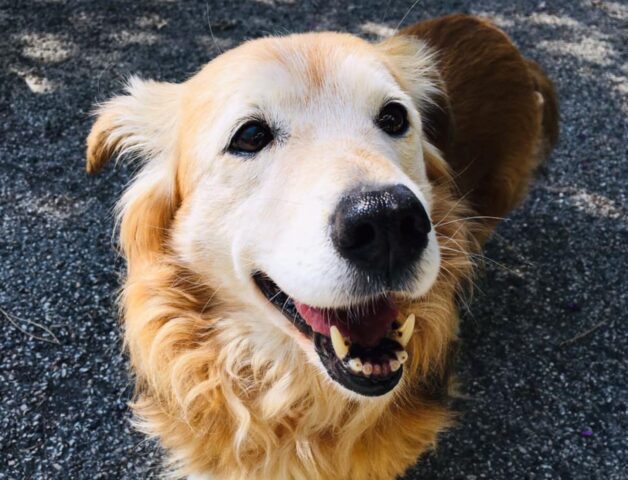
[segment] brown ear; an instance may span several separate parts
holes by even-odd
[[[137,261],[150,258],[162,249],[166,233],[179,202],[176,186],[176,143],[179,119],[180,85],[138,80],[132,77],[124,95],[114,97],[96,110],[97,118],[87,139],[87,161],[86,168],[89,173],[97,172],[113,156],[131,156],[139,159],[143,164],[138,174],[131,183],[118,205],[121,243],[131,271]]]
[[[433,94],[431,98],[431,102],[426,105],[423,110],[423,131],[426,139],[442,153],[445,158],[453,141],[454,129],[453,118],[451,110],[451,106],[444,83],[440,79],[439,91]]]
[[[381,42],[376,46],[382,51],[391,71],[401,86],[414,100],[422,116],[423,128],[426,139],[442,153],[446,152],[451,141],[453,130],[451,110],[444,81],[438,69],[437,56],[423,40],[407,35],[397,35]]]

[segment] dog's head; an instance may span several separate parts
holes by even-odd
[[[131,274],[166,251],[214,289],[224,312],[234,312],[234,322],[244,322],[294,339],[293,348],[302,348],[310,359],[343,388],[368,397],[389,393],[402,378],[405,348],[414,329],[413,312],[399,310],[401,303],[424,296],[436,281],[440,266],[440,253],[431,216],[433,200],[424,157],[440,161],[426,134],[424,113],[438,94],[437,77],[428,51],[420,44],[402,37],[374,45],[349,35],[323,33],[254,40],[221,55],[185,83],[173,85],[132,79],[127,93],[103,105],[88,141],[88,170],[97,170],[112,153],[138,153],[146,162],[122,200],[122,241]]]

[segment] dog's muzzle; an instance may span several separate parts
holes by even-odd
[[[379,396],[389,392],[399,383],[408,354],[405,350],[414,331],[416,315],[400,313],[396,300],[396,294],[402,294],[416,277],[420,256],[427,246],[431,223],[427,213],[416,195],[405,185],[376,186],[360,186],[348,192],[340,200],[330,219],[331,240],[336,251],[349,267],[350,285],[347,297],[352,299],[347,305],[330,307],[309,305],[289,296],[264,271],[253,272],[253,279],[264,296],[282,313],[287,317],[302,334],[311,339],[323,365],[332,379],[351,391],[367,396]]]

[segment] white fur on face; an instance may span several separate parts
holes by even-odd
[[[196,186],[175,230],[175,248],[184,260],[221,290],[235,296],[240,303],[259,303],[261,297],[252,284],[251,275],[258,270],[266,273],[290,296],[300,302],[319,307],[342,307],[361,301],[351,296],[353,281],[350,267],[333,247],[330,234],[330,218],[342,195],[361,184],[384,185],[403,184],[413,192],[430,214],[431,190],[426,177],[422,148],[421,119],[412,101],[376,56],[339,47],[326,52],[320,81],[316,84],[308,75],[313,71],[311,54],[283,39],[266,39],[267,48],[276,48],[275,58],[258,60],[249,57],[215,73],[214,78],[220,85],[208,85],[212,108],[195,139]],[[231,136],[251,116],[262,117],[276,132],[276,140],[254,156],[234,155],[225,151]],[[416,298],[426,293],[435,281],[440,265],[439,248],[432,228],[428,244],[421,257],[413,285],[403,295]],[[373,121],[379,110],[390,99],[404,103],[409,113],[411,129],[403,138],[394,138],[379,130]]]

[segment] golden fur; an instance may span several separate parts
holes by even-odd
[[[120,241],[129,267],[122,297],[125,342],[136,379],[136,395],[133,405],[140,429],[158,438],[170,454],[171,471],[178,476],[208,472],[220,479],[392,479],[415,463],[419,455],[435,445],[437,434],[452,422],[447,403],[451,384],[450,365],[458,328],[457,296],[472,273],[472,257],[495,224],[469,221],[470,216],[502,216],[522,199],[532,172],[555,139],[542,131],[543,115],[534,93],[539,89],[531,75],[550,85],[539,69],[528,75],[527,64],[503,33],[487,23],[461,16],[421,24],[375,47],[351,36],[313,35],[303,41],[310,47],[304,57],[310,92],[323,85],[326,70],[337,44],[380,58],[405,91],[428,112],[430,103],[439,106],[447,121],[426,117],[428,136],[441,151],[424,139],[420,142],[431,187],[431,214],[441,252],[441,267],[435,284],[425,296],[406,302],[401,310],[414,312],[419,320],[408,350],[410,356],[400,385],[392,394],[375,400],[355,398],[342,392],[308,360],[293,338],[279,333],[263,346],[253,340],[270,327],[241,322],[237,301],[180,258],[176,251],[176,238],[190,209],[198,169],[192,153],[194,133],[202,129],[203,111],[210,111],[215,100],[202,90],[218,69],[230,69],[236,55],[229,51],[185,84],[186,91],[169,84],[132,81],[127,94],[103,105],[87,142],[87,169],[94,173],[115,153],[138,154],[146,163],[120,203]],[[473,49],[478,34],[487,35],[496,48],[509,53],[519,70],[493,79],[504,88],[516,81],[522,97],[509,108],[496,106],[488,115],[492,123],[482,132],[475,116],[483,114],[461,106],[467,88],[475,89],[477,97],[467,102],[491,103],[488,94],[496,85],[482,85],[483,77],[472,74],[491,53],[484,49],[473,65],[461,66],[441,34],[451,27],[457,37],[469,35],[465,48]],[[424,39],[433,47],[437,57],[426,55],[418,66],[417,43],[410,35]],[[490,150],[490,164],[474,162],[464,155],[477,147]],[[257,55],[284,57],[281,49],[257,48],[255,42],[244,46]],[[363,169],[382,168],[369,152],[356,152]],[[503,138],[493,128],[509,133],[514,115],[527,125],[524,129]],[[552,93],[541,87],[545,105],[556,103]],[[277,362],[276,351],[284,352],[285,357]]]

